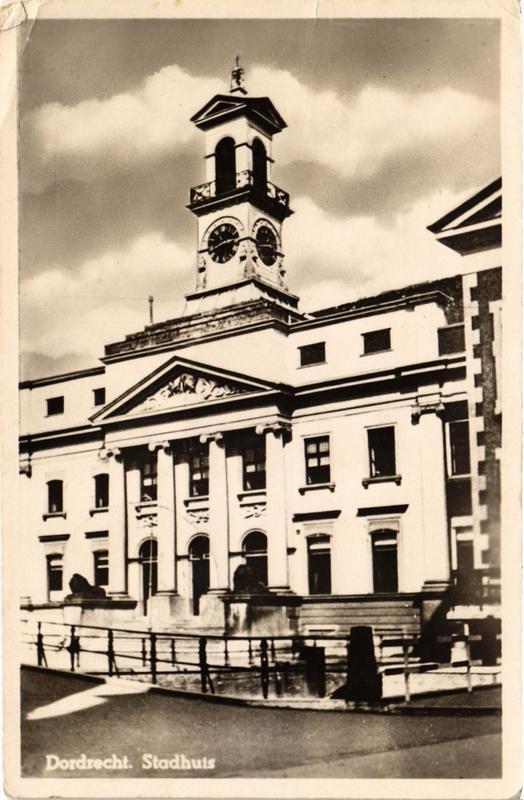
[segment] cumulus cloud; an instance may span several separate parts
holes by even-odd
[[[21,300],[24,310],[22,318],[22,339],[24,352],[39,352],[45,357],[70,359],[72,353],[78,354],[79,367],[93,364],[103,353],[104,344],[122,338],[125,334],[141,328],[148,322],[148,294],[155,296],[155,320],[176,316],[182,309],[184,292],[192,288],[193,255],[159,233],[150,232],[139,237],[120,250],[110,250],[97,258],[89,260],[73,271],[59,265],[54,265],[21,284]]]
[[[281,134],[276,145],[279,163],[286,165],[299,161],[317,163],[336,170],[345,178],[373,175],[394,153],[424,145],[428,150],[467,140],[474,147],[479,132],[495,118],[496,107],[488,101],[447,86],[425,92],[407,93],[371,84],[361,85],[355,94],[342,98],[332,91],[317,91],[287,71],[258,65],[249,71],[249,87],[251,95],[269,95],[286,118],[290,129]],[[98,171],[118,169],[137,161],[155,161],[168,154],[179,155],[194,141],[195,130],[188,118],[215,93],[224,91],[223,82],[213,78],[192,76],[176,64],[164,68],[144,80],[134,91],[118,94],[102,100],[90,99],[69,107],[57,102],[44,104],[24,118],[22,128],[24,151],[35,153],[24,172],[35,192],[57,177],[79,177],[83,180],[95,180]]]
[[[291,286],[300,294],[304,311],[351,300],[388,289],[461,272],[462,264],[459,255],[434,241],[426,226],[462,200],[464,196],[447,191],[434,193],[423,198],[414,206],[396,214],[387,224],[372,216],[360,216],[334,217],[306,197],[298,198],[294,204],[296,212],[287,222],[285,238],[286,265]]]

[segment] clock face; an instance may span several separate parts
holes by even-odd
[[[277,249],[278,245],[277,238],[274,232],[268,225],[263,224],[258,227],[255,237],[257,252],[264,265],[271,266],[275,263],[278,253]]]
[[[213,229],[208,238],[208,250],[211,257],[215,262],[224,263],[231,259],[238,249],[239,243],[239,233],[237,228],[231,223],[227,222],[223,222]]]

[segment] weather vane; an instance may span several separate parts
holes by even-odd
[[[231,82],[230,93],[239,92],[243,94],[247,94],[244,82],[244,69],[240,65],[240,58],[237,54],[235,61],[235,66],[231,73]]]

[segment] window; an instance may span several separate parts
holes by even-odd
[[[266,485],[265,446],[261,445],[248,447],[243,452],[243,487],[244,491],[265,489]]]
[[[94,584],[97,586],[107,586],[109,582],[109,567],[108,550],[100,550],[94,552],[93,556],[94,558]]]
[[[58,592],[62,592],[63,586],[63,560],[62,555],[59,554],[47,555],[47,573],[48,593],[51,600],[52,596],[52,593]]]
[[[463,352],[465,349],[465,342],[464,325],[461,324],[438,329],[438,339],[439,355],[452,354],[452,353]]]
[[[48,513],[52,514],[63,513],[63,482],[60,480],[52,480],[47,483],[48,491]]]
[[[309,589],[310,594],[331,594],[331,558],[330,537],[324,534],[317,534],[312,536],[308,537],[307,543],[308,549],[308,567]]]
[[[157,500],[157,462],[155,453],[149,454],[148,452],[147,456],[140,466],[141,484],[141,502],[149,502]]]
[[[306,483],[309,485],[314,484],[329,483],[331,478],[330,461],[330,445],[328,436],[310,438],[305,441],[306,475]]]
[[[93,390],[93,402],[94,406],[99,406],[104,405],[105,401],[105,388],[98,388]]]
[[[139,563],[141,568],[142,586],[142,604],[144,616],[148,613],[149,599],[157,593],[158,587],[158,544],[156,539],[151,538],[142,543],[139,549]]]
[[[450,456],[450,471],[451,475],[470,475],[470,469],[469,430],[469,424],[467,420],[460,420],[458,421],[450,421],[448,424]]]
[[[368,429],[368,442],[370,473],[370,477],[379,477],[394,476],[396,471],[395,456],[395,435],[393,426]]]
[[[56,415],[64,413],[64,396],[59,396],[57,397],[49,398],[46,400],[47,408],[47,416]]]
[[[235,143],[233,138],[226,137],[218,142],[215,151],[215,187],[217,195],[230,191],[236,187],[236,166]]]
[[[201,496],[207,496],[209,491],[209,458],[207,449],[202,448],[193,452],[190,458],[190,497]]]
[[[363,334],[362,333],[363,339],[364,354],[374,353],[391,349],[391,340],[390,329],[382,329],[380,330],[367,332]]]
[[[307,345],[298,348],[300,355],[300,366],[307,366],[322,363],[324,363],[326,359],[325,348],[325,341]]]
[[[95,489],[95,508],[107,508],[109,504],[109,474],[99,474],[94,477]]]
[[[254,580],[267,587],[268,579],[267,542],[267,536],[262,531],[253,531],[246,536],[244,540],[242,550],[246,563],[250,568],[252,572]]]
[[[396,593],[398,589],[397,537],[397,532],[392,529],[375,530],[372,535],[373,579],[373,587],[375,593]]]
[[[260,139],[254,138],[252,146],[253,178],[254,187],[265,188],[267,183],[267,159],[266,148]]]

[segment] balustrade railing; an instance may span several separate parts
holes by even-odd
[[[245,170],[236,173],[234,185],[223,188],[217,187],[216,181],[208,182],[190,189],[190,204],[195,207],[217,197],[227,197],[241,189],[252,188],[256,191],[261,193],[279,205],[285,208],[289,208],[289,194],[274,184],[268,181],[264,182],[255,180],[254,173],[250,170]]]

